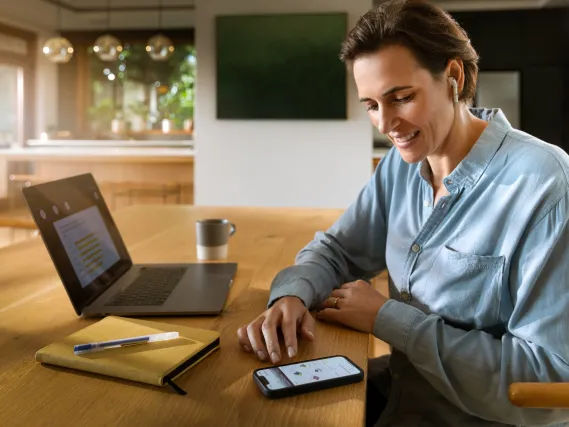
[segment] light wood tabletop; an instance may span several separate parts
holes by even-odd
[[[207,217],[226,217],[237,225],[237,232],[230,240],[228,261],[238,263],[238,270],[223,313],[218,316],[178,317],[160,317],[159,321],[218,330],[221,334],[221,348],[175,381],[189,393],[183,397],[168,389],[38,364],[34,359],[35,352],[42,347],[96,321],[77,317],[43,244],[39,238],[0,250],[2,265],[0,275],[0,425],[222,425],[359,426],[364,424],[365,382],[282,399],[270,400],[261,394],[252,380],[252,370],[269,365],[240,350],[236,335],[237,328],[253,319],[265,308],[271,281],[278,271],[294,262],[295,255],[313,236],[316,231],[327,229],[340,214],[339,210],[281,208],[214,208],[171,205],[157,206],[134,206],[115,213],[114,217],[135,263],[164,262],[196,262],[195,220]],[[338,354],[346,355],[366,371],[369,335],[317,321],[315,342],[301,342],[295,361]]]

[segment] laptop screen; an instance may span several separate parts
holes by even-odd
[[[93,206],[58,220],[53,223],[59,238],[72,265],[75,273],[82,287],[86,287],[105,271],[120,260],[119,255],[97,206]]]
[[[24,189],[24,195],[52,259],[77,313],[81,313],[83,308],[103,292],[132,265],[130,257],[102,196],[91,174],[86,174],[34,186]]]

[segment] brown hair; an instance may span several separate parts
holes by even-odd
[[[436,78],[444,71],[449,60],[456,58],[462,59],[464,70],[464,86],[459,98],[468,102],[474,98],[478,71],[478,55],[472,46],[466,33],[458,23],[448,14],[438,7],[421,0],[387,0],[382,3],[362,16],[343,42],[340,53],[340,59],[345,62],[353,60],[361,55],[374,52],[385,46],[397,44],[407,47],[414,55],[419,63]]]

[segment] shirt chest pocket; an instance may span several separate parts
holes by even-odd
[[[499,323],[499,315],[501,288],[505,264],[505,256],[485,256],[461,252],[444,245],[434,261],[429,279],[428,288],[429,301],[425,301],[431,311],[440,315],[446,320],[459,326],[470,328],[482,329],[491,328]]]

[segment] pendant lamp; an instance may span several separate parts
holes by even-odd
[[[98,57],[103,61],[108,62],[116,61],[119,55],[123,49],[122,45],[119,39],[112,35],[108,33],[108,31],[110,24],[110,0],[107,0],[107,33],[102,35],[97,38],[93,46],[93,50]]]
[[[57,36],[48,39],[44,44],[42,48],[42,51],[45,57],[50,61],[56,63],[65,63],[69,62],[73,55],[74,51],[73,47],[69,40],[61,36]],[[58,5],[57,12],[57,24],[58,32],[61,28],[61,7]]]
[[[166,61],[172,54],[174,52],[175,48],[170,38],[160,33],[162,25],[162,0],[160,0],[159,4],[158,21],[158,28],[159,32],[155,35],[149,38],[146,45],[146,50],[151,59],[155,61]]]

